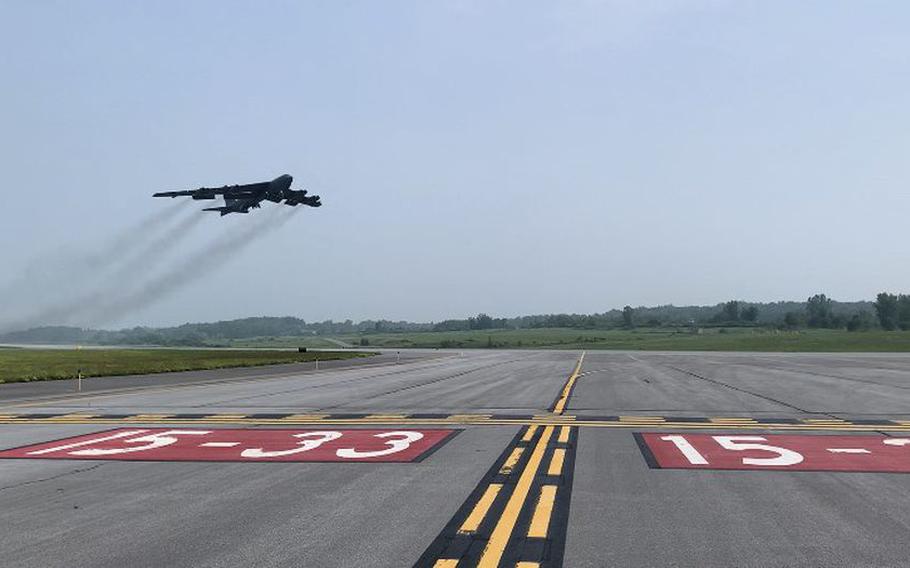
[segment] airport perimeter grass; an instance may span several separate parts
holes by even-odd
[[[367,357],[373,353],[359,352],[311,352],[252,350],[132,349],[9,349],[0,351],[0,383],[74,378],[80,369],[85,377],[126,375],[253,366],[312,361],[317,358],[321,361]]]
[[[466,348],[543,348],[627,350],[738,351],[769,352],[910,352],[910,332],[895,331],[891,332],[880,331],[848,332],[844,330],[808,330],[786,331],[757,328],[707,328],[696,334],[687,329],[643,328],[628,330],[586,330],[555,328],[538,329],[408,333],[367,334],[362,336],[343,336],[338,338],[357,346],[363,336],[369,343],[369,347]]]

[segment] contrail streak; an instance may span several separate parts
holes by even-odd
[[[91,247],[81,246],[81,251],[67,250],[69,243],[63,243],[63,250],[53,254],[44,254],[28,263],[21,276],[6,284],[0,291],[0,297],[6,298],[9,303],[30,303],[36,299],[28,296],[46,296],[60,291],[62,282],[69,291],[91,280],[105,270],[114,265],[161,233],[173,219],[175,213],[184,203],[176,202],[143,218],[137,223],[121,230],[104,244]]]
[[[23,298],[19,300],[34,305],[34,309],[11,323],[1,326],[0,330],[16,330],[47,324],[71,324],[81,315],[91,310],[106,298],[140,281],[147,273],[149,267],[153,266],[173,250],[205,216],[194,210],[188,217],[180,218],[177,224],[172,226],[165,225],[156,219],[157,230],[144,235],[138,234],[129,235],[132,244],[115,248],[125,254],[132,249],[134,254],[125,259],[109,259],[105,267],[96,267],[87,273],[58,265],[51,267],[57,274],[45,283],[33,282],[19,290],[19,296],[32,294],[37,297],[31,299]],[[149,228],[152,224],[145,222],[139,226]],[[47,297],[52,298],[53,303],[48,306]],[[157,236],[163,226],[167,231]],[[88,262],[86,258],[81,258],[81,262]],[[146,246],[137,249],[138,244]],[[110,251],[116,247],[108,247]]]
[[[250,226],[225,238],[217,240],[183,260],[174,268],[143,284],[139,289],[104,304],[88,315],[87,320],[93,325],[100,325],[121,319],[130,313],[148,307],[172,294],[192,282],[206,275],[238,253],[279,228],[289,221],[298,209],[294,208],[287,210],[273,210],[268,214],[264,214]]]

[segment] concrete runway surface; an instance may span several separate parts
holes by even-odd
[[[149,566],[333,566],[700,567],[894,567],[910,565],[910,356],[895,354],[774,354],[483,350],[459,352],[403,352],[399,364],[391,356],[316,370],[302,365],[87,380],[83,393],[72,393],[72,381],[0,386],[0,566]]]

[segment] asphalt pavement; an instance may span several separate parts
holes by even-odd
[[[96,380],[79,394],[64,382],[0,386],[0,566],[437,566],[441,568],[476,566],[816,567],[906,566],[910,543],[910,356],[895,354],[773,354],[474,350],[465,352],[407,351],[399,358],[320,369],[286,366]]]

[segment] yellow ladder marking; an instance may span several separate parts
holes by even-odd
[[[558,442],[561,443],[567,444],[569,440],[571,429],[571,427],[567,426],[561,426],[558,438]]]
[[[548,443],[553,433],[553,426],[546,426],[533,451],[505,507],[478,562],[477,568],[497,568],[502,557],[528,495],[533,480],[539,468]]]
[[[499,471],[500,474],[507,475],[511,474],[512,471],[523,453],[524,448],[520,447],[516,447],[509,456],[502,466]]]
[[[530,525],[528,532],[528,537],[535,538],[546,538],[557,490],[557,486],[553,485],[542,485],[540,494]]]
[[[485,491],[477,503],[468,517],[458,529],[458,534],[470,534],[476,532],[486,515],[503,485],[501,484],[490,484]]]
[[[547,472],[548,475],[559,476],[562,472],[566,450],[562,448],[555,448]]]
[[[530,442],[533,437],[538,429],[538,425],[533,425],[528,427],[525,433],[521,439],[521,441],[526,442]]]

